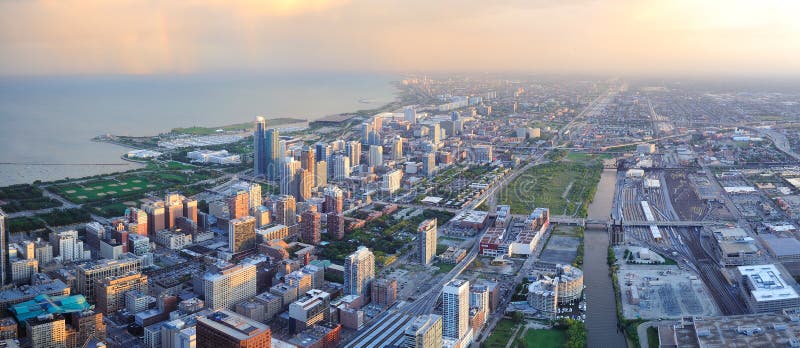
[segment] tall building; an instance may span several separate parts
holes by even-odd
[[[390,307],[397,301],[397,280],[395,279],[380,278],[372,281],[371,286],[371,302],[376,305],[386,308]]]
[[[404,120],[409,123],[411,124],[415,124],[416,122],[416,110],[412,107],[409,106],[404,109]]]
[[[288,226],[292,226],[296,224],[296,201],[294,197],[289,195],[283,195],[278,198],[275,205],[276,217],[276,222],[283,225]]]
[[[307,170],[311,172],[312,176],[314,175],[316,159],[314,149],[309,146],[304,146],[301,151],[300,160],[302,170]]]
[[[351,165],[356,166],[360,165],[360,160],[362,149],[362,144],[357,141],[351,141],[346,143],[345,148],[346,153],[350,160]]]
[[[98,282],[96,292],[96,301],[97,309],[101,312],[108,315],[113,313],[126,307],[126,299],[125,295],[129,292],[134,291],[145,293],[148,291],[148,277],[140,273],[133,273],[125,275],[105,278]]]
[[[419,259],[421,264],[426,266],[430,264],[435,256],[437,244],[437,219],[435,218],[423,221],[418,228],[418,241]]]
[[[342,155],[334,155],[333,158],[334,165],[333,172],[334,172],[333,177],[334,180],[343,180],[349,177],[351,172],[351,165],[349,157]]]
[[[346,257],[344,265],[344,293],[348,295],[357,295],[366,298],[370,295],[370,284],[374,276],[374,255],[366,246],[359,246],[357,250]]]
[[[277,129],[267,129],[265,138],[266,154],[266,179],[275,181],[279,180],[281,171],[283,154],[280,150],[280,136]]]
[[[435,175],[436,169],[436,157],[434,152],[429,152],[424,154],[422,159],[423,167],[423,171],[424,175],[429,176],[429,177]]]
[[[453,279],[444,286],[442,291],[443,325],[443,336],[454,339],[460,339],[465,336],[469,328],[469,281],[458,279]]]
[[[254,167],[254,175],[266,175],[267,171],[267,155],[266,132],[266,121],[264,117],[258,116],[255,121],[255,128],[253,136],[254,155],[253,159]]]
[[[392,144],[392,159],[397,160],[401,159],[403,156],[403,141],[401,137],[400,136],[396,136],[394,141]]]
[[[239,219],[249,215],[249,206],[250,202],[249,197],[249,193],[241,189],[232,196],[228,198],[229,213],[230,219]]]
[[[344,194],[340,187],[334,186],[329,186],[324,189],[324,194],[325,200],[324,202],[325,212],[342,213],[343,211],[343,204]]]
[[[137,234],[146,236],[148,233],[148,217],[146,212],[142,210],[138,209],[134,207],[128,207],[125,212],[125,219],[129,225],[129,232]],[[135,224],[135,228],[131,226]]]
[[[321,241],[321,214],[317,210],[316,206],[311,205],[309,209],[302,213],[301,220],[301,235],[303,242],[315,245],[319,244]]]
[[[78,239],[78,232],[74,230],[70,230],[50,234],[51,243],[57,251],[62,262],[71,262],[86,260],[88,251],[84,250],[84,243]]]
[[[293,320],[294,324],[295,330],[299,331],[314,325],[330,321],[330,294],[322,290],[314,289],[305,293],[305,295],[289,305],[289,317]]]
[[[142,210],[146,211],[148,223],[148,235],[153,236],[156,232],[161,230],[165,228],[165,209],[164,202],[160,201],[152,201],[154,202],[149,202],[142,205]]]
[[[172,193],[165,196],[165,227],[171,229],[175,227],[176,222],[179,217],[185,217],[184,212],[184,201],[193,201],[187,199],[183,196],[179,194]],[[196,200],[195,203],[196,206]]]
[[[386,173],[382,175],[382,180],[383,178],[381,190],[390,194],[392,194],[400,189],[401,179],[402,181],[403,173],[401,169],[396,169]]]
[[[6,215],[2,209],[0,209],[0,279],[0,287],[10,283],[11,278],[9,260],[9,244],[10,240],[9,236],[9,232],[6,226]]]
[[[114,277],[124,275],[133,272],[140,272],[142,267],[142,260],[130,254],[125,254],[120,259],[114,260],[101,260],[80,265],[77,269],[75,283],[75,289],[78,293],[82,294],[90,301],[96,300],[96,284],[103,279],[110,277]]]
[[[435,314],[426,314],[414,318],[404,331],[402,347],[411,348],[439,348],[443,346],[442,331],[442,317]]]
[[[473,163],[491,163],[493,160],[493,149],[492,145],[483,144],[479,144],[471,147],[468,153],[468,160]]]
[[[290,157],[286,157],[283,165],[280,178],[280,193],[284,195],[291,195],[295,197],[298,197],[299,181],[300,176],[298,174],[301,170],[300,162]]]
[[[369,145],[369,165],[374,167],[378,167],[382,165],[383,161],[383,147],[380,145]]]
[[[314,187],[323,187],[327,186],[328,172],[328,161],[318,161],[316,164],[315,174],[315,178]]]
[[[312,194],[312,187],[313,189],[315,179],[312,171],[303,169],[298,172],[299,177],[298,184],[298,201],[304,202],[310,199]]]
[[[434,123],[430,133],[431,141],[432,143],[436,145],[440,143],[441,141],[441,128],[440,124],[438,122]]]
[[[254,217],[250,216],[246,216],[241,218],[230,220],[228,226],[228,232],[229,248],[231,252],[236,253],[250,249],[255,248],[256,244],[256,236],[255,229],[256,222]]]
[[[240,315],[228,310],[220,310],[204,316],[197,317],[196,332],[197,348],[271,348],[271,332],[269,326]]]
[[[319,162],[320,161],[328,161],[333,152],[332,148],[330,145],[323,143],[319,143],[315,144],[315,161]]]
[[[183,216],[187,218],[196,223],[198,222],[198,201],[193,199],[187,198],[184,197],[183,202]]]
[[[344,215],[340,213],[330,212],[327,216],[326,226],[328,235],[337,240],[342,240],[345,234],[344,219]]]
[[[205,296],[205,306],[213,310],[226,309],[231,309],[235,304],[255,296],[257,292],[257,267],[250,263],[244,262],[238,265],[226,264],[221,266],[215,271],[206,273],[203,277],[203,288]]]
[[[12,258],[10,261],[11,271],[11,282],[15,284],[29,284],[32,276],[38,272],[39,268],[39,262],[35,259],[16,259]]]

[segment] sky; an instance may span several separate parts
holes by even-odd
[[[575,0],[523,0],[501,1],[469,0],[21,0],[0,0],[0,75],[183,74],[230,72],[310,71],[372,71],[395,72],[457,71],[472,72],[513,71],[554,73],[669,74],[800,75],[800,1],[630,0],[609,1]]]

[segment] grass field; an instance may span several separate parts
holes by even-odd
[[[122,180],[109,180],[107,179],[93,180],[78,184],[70,184],[58,186],[55,190],[65,198],[76,203],[81,203],[97,201],[119,196],[127,196],[131,194],[140,192],[142,193],[159,189],[161,185],[154,184],[149,180],[141,177],[129,178]]]
[[[613,158],[612,154],[592,154],[581,152],[569,152],[565,159],[576,162],[582,162],[594,160],[599,159],[601,160]]]
[[[560,348],[565,346],[566,342],[566,336],[563,330],[548,330],[530,329],[525,332],[524,339],[524,344],[526,348]]]
[[[437,272],[438,273],[446,273],[452,270],[455,266],[454,264],[450,264],[439,262],[433,264],[433,266],[437,267],[439,268]]]
[[[517,324],[510,320],[502,319],[496,326],[489,337],[484,341],[484,346],[489,347],[505,347],[507,343],[512,337],[516,331]]]
[[[658,348],[660,343],[660,340],[658,334],[658,330],[654,327],[648,327],[647,330],[648,347],[653,348]]]
[[[536,207],[549,207],[552,215],[585,216],[589,201],[593,197],[602,169],[602,165],[594,161],[588,164],[563,161],[562,162],[548,163],[531,168],[514,179],[501,193],[498,199],[498,204],[509,204],[513,214],[528,214]]]

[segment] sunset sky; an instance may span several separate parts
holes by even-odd
[[[800,1],[709,1],[687,0],[644,1],[584,1],[386,0],[175,0],[0,0],[0,75],[127,74],[194,73],[284,71],[520,71],[560,73],[800,75]]]

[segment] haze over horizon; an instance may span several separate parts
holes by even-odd
[[[578,0],[553,3],[545,1],[507,1],[501,4],[476,0],[454,1],[277,0],[232,2],[217,0],[188,0],[177,2],[119,0],[53,1],[0,1],[0,75],[169,74],[190,74],[227,72],[316,71],[522,71],[556,73],[800,76],[800,23],[795,17],[800,11],[800,1],[602,1]]]

